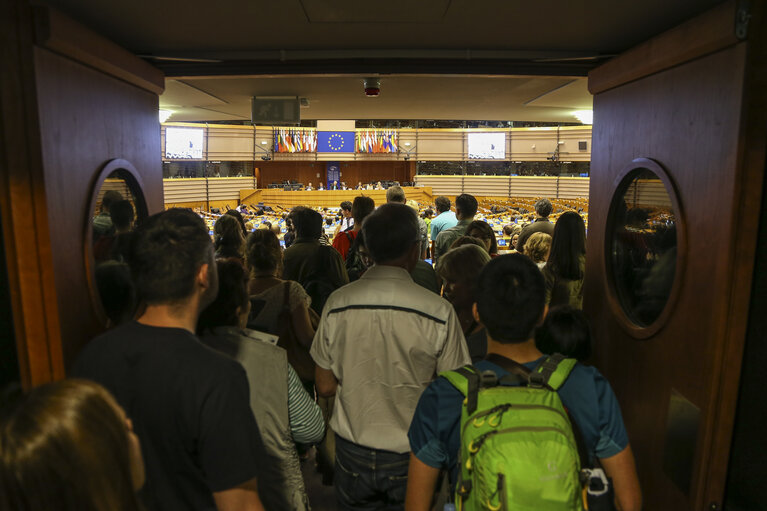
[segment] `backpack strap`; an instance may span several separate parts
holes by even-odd
[[[577,361],[571,358],[566,358],[563,354],[556,353],[546,358],[531,374],[530,379],[531,383],[541,383],[556,391],[562,386],[573,369]]]
[[[477,407],[478,394],[481,384],[481,377],[476,368],[471,365],[468,365],[452,371],[441,372],[439,376],[443,377],[447,380],[466,397],[466,405],[468,414],[473,414]]]

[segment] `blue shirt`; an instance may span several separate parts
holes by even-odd
[[[430,232],[430,238],[432,241],[436,240],[438,234],[444,230],[456,226],[458,222],[454,212],[450,211],[446,211],[441,213],[431,221]]]
[[[569,376],[558,392],[563,403],[579,427],[590,456],[606,458],[617,454],[627,447],[629,442],[616,397],[606,379],[593,367],[576,364]],[[460,423],[463,394],[444,378],[436,378],[420,396],[408,434],[412,452],[421,461],[430,467],[449,469],[451,483],[457,480],[457,459],[460,448]],[[492,370],[501,378],[509,373],[493,363],[484,360],[476,363],[475,367],[482,371]],[[524,364],[532,370],[539,365],[542,359]]]

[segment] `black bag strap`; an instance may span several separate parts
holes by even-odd
[[[530,384],[532,375],[539,374],[543,374],[543,380],[540,386],[549,390],[554,391],[547,383],[550,376],[555,371],[559,362],[566,357],[558,353],[548,357],[540,366],[543,368],[541,372],[533,371],[521,364],[515,361],[496,353],[488,353],[484,359],[506,370],[517,378],[522,378],[522,384]],[[582,468],[590,467],[590,459],[582,433],[577,423],[567,407],[564,407],[572,428]],[[504,383],[511,381],[503,378],[499,382]]]
[[[480,376],[478,371],[469,369],[470,365],[456,369],[455,371],[463,376],[467,379],[467,392],[466,396],[467,402],[466,406],[468,415],[472,414],[476,411],[478,404],[478,394],[480,387]]]

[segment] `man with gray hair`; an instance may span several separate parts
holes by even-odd
[[[518,253],[523,253],[524,245],[527,240],[533,233],[542,232],[553,236],[554,230],[554,224],[547,219],[553,210],[553,206],[549,199],[543,198],[536,202],[534,206],[537,216],[536,220],[524,227],[521,232],[517,241],[516,249]]]
[[[407,201],[404,191],[399,185],[394,185],[387,188],[386,195],[387,203],[393,203],[406,204],[413,208],[418,214],[418,206],[416,201]],[[421,252],[418,257],[425,260],[428,246],[428,229],[424,220],[417,215],[419,230],[421,237]]]
[[[327,301],[310,352],[316,364],[316,385],[318,394],[324,397],[337,396],[330,424],[336,435],[336,460],[334,485],[340,510],[373,509],[401,509],[404,504],[410,450],[407,433],[419,396],[436,374],[471,363],[456,313],[447,301],[413,282],[410,275],[419,258],[421,243],[416,214],[409,206],[388,202],[366,217],[362,227],[367,252],[375,263],[357,280],[334,292]]]

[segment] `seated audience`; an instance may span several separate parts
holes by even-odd
[[[246,248],[246,258],[250,277],[247,290],[253,305],[247,324],[249,328],[269,333],[278,336],[284,336],[287,329],[291,329],[296,339],[307,355],[301,358],[293,346],[288,354],[289,361],[305,380],[313,379],[313,365],[307,354],[314,336],[318,317],[310,307],[311,299],[299,283],[289,280],[283,280],[278,277],[282,270],[282,254],[277,237],[270,231],[258,230],[248,236]],[[285,321],[289,316],[289,325]]]
[[[484,328],[473,318],[472,307],[476,299],[476,286],[479,275],[485,264],[491,260],[484,247],[473,244],[468,244],[450,250],[441,258],[436,267],[436,272],[442,280],[442,296],[452,304],[458,317],[473,362],[483,359],[487,351],[487,342]]]
[[[476,304],[473,309],[476,318],[487,329],[488,359],[474,364],[479,371],[492,371],[500,379],[509,374],[505,367],[518,363],[530,370],[536,369],[545,359],[535,345],[534,328],[543,321],[546,310],[544,281],[540,271],[526,256],[513,254],[496,258],[485,265],[479,279]],[[557,392],[579,429],[589,456],[598,458],[608,477],[612,479],[618,510],[632,511],[641,509],[641,495],[632,452],[617,400],[605,378],[595,368],[576,364]],[[455,488],[458,471],[457,462],[461,443],[459,427],[464,395],[445,378],[440,377],[430,384],[420,397],[408,434],[412,452],[408,476],[406,510],[411,511],[425,511],[430,509],[440,469],[448,470],[451,487]],[[545,509],[546,503],[542,494],[540,505],[531,504],[531,509]],[[503,385],[514,385],[510,380]]]
[[[578,309],[582,309],[583,291],[583,280],[585,272],[585,225],[580,215],[574,212],[565,212],[558,219],[554,230],[549,257],[543,271],[546,284],[546,301],[552,307],[557,305],[568,304]]]
[[[592,347],[592,337],[588,320],[584,312],[567,305],[561,305],[550,309],[542,325],[537,328],[535,335],[536,346],[543,354],[550,354],[559,353],[569,358],[574,358],[581,362],[591,357]]]
[[[524,247],[524,255],[528,256],[541,270],[546,265],[546,261],[548,260],[552,237],[545,233],[541,232],[536,232],[529,237]]]
[[[214,255],[207,227],[199,216],[189,210],[171,209],[150,217],[134,231],[129,260],[138,298],[145,307],[138,319],[110,330],[89,342],[75,361],[70,374],[96,381],[108,389],[131,418],[142,444],[142,454],[146,463],[147,481],[140,495],[148,510],[186,509],[203,510],[263,509],[258,494],[256,477],[262,467],[263,449],[258,428],[250,407],[248,382],[245,372],[239,363],[202,345],[194,334],[199,313],[217,296],[217,286]]]
[[[214,236],[215,258],[236,258],[244,262],[244,242],[243,229],[236,217],[226,214],[218,218],[214,225]]]
[[[496,237],[491,227],[487,222],[480,220],[475,220],[469,224],[466,230],[466,235],[481,239],[486,249],[492,258],[498,256],[498,247]]]
[[[318,395],[337,396],[330,425],[336,434],[336,462],[335,485],[339,507],[344,510],[375,509],[401,509],[404,502],[409,448],[406,433],[418,396],[437,372],[462,366],[470,361],[454,310],[446,301],[415,284],[409,275],[419,258],[420,240],[417,217],[413,210],[405,205],[390,203],[381,206],[365,219],[362,228],[367,250],[375,263],[362,277],[332,294],[324,310],[311,352],[317,365],[316,378]]]
[[[264,468],[258,481],[259,494],[266,509],[304,511],[310,509],[304,485],[295,442],[307,444],[319,442],[324,435],[324,424],[321,410],[304,389],[295,371],[288,362],[286,351],[274,344],[275,337],[246,328],[250,306],[247,288],[248,276],[242,265],[234,259],[217,262],[219,289],[216,299],[199,315],[198,332],[203,343],[237,360],[245,369],[250,385],[250,403],[257,422],[265,448]],[[273,233],[267,231],[259,231],[267,236]]]
[[[98,384],[83,380],[69,379],[46,384],[35,388],[25,395],[5,404],[0,414],[0,510],[58,511],[100,510],[142,511],[136,491],[145,483],[144,467],[139,440],[134,432],[132,422],[110,394]]]

